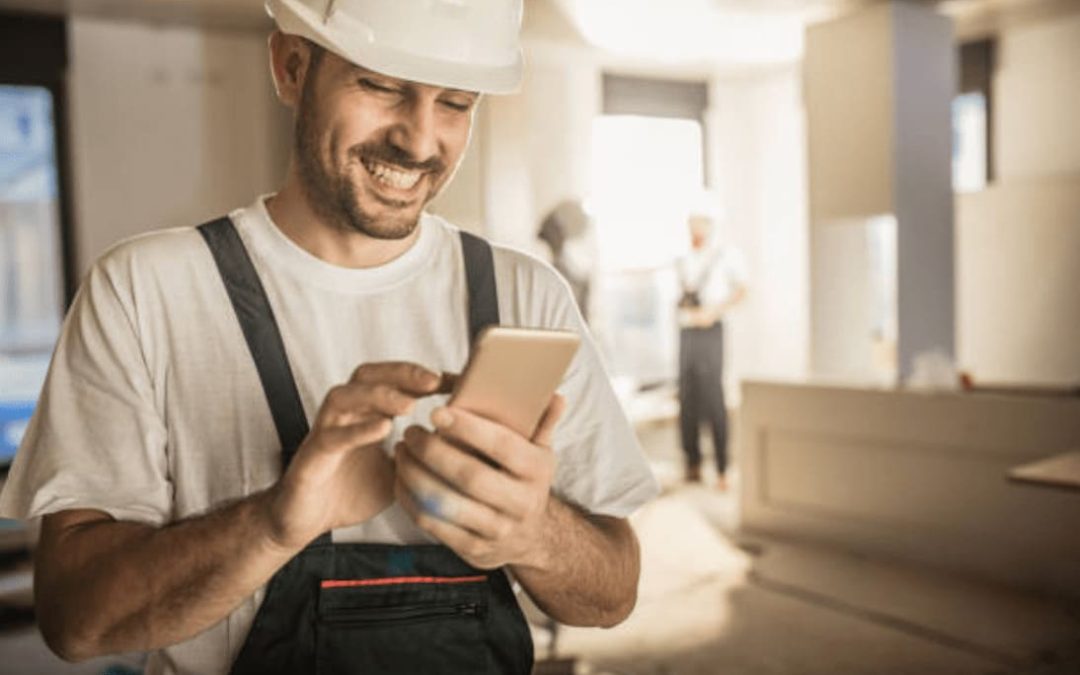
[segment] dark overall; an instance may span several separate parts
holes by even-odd
[[[527,675],[532,669],[534,645],[504,570],[477,570],[442,545],[335,544],[325,532],[280,569],[268,584],[264,600],[230,673],[237,675],[309,674],[417,675],[500,674]],[[254,360],[281,441],[283,470],[310,430],[270,304],[232,221],[225,217],[198,227],[212,252]],[[469,296],[469,323],[471,337],[486,325],[499,323],[491,249],[484,240],[461,232]]]
[[[717,471],[723,475],[727,465],[728,424],[723,384],[724,334],[722,321],[718,321],[707,327],[683,327],[680,331],[678,386],[680,413],[680,438],[688,467],[698,467],[702,462],[700,443],[700,427],[703,420],[708,422],[712,435]],[[714,254],[694,284],[687,279],[682,279],[683,294],[679,307],[701,307],[700,294],[710,275],[716,272],[717,260]]]

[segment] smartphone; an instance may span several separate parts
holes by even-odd
[[[465,369],[454,385],[449,403],[504,425],[527,438],[532,437],[546,408],[578,349],[580,337],[576,332],[553,330],[492,326],[480,331]]]

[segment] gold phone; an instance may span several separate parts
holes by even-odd
[[[561,381],[579,346],[580,337],[576,332],[492,326],[485,329],[478,335],[465,370],[455,383],[449,403],[504,425],[527,438],[532,437],[549,402]]]

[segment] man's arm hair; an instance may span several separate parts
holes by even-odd
[[[543,548],[549,553],[540,566],[512,566],[514,574],[537,605],[552,618],[567,625],[612,627],[622,622],[631,612],[636,604],[640,565],[640,548],[635,534],[627,519],[589,514],[552,496],[549,502],[547,524],[544,530]]]
[[[34,592],[38,622],[49,647],[65,660],[78,661],[109,653],[151,650],[184,641],[220,621],[271,577],[297,551],[284,548],[274,541],[266,503],[271,493],[261,492],[202,516],[159,527],[115,520],[107,514],[96,510],[67,510],[44,516],[35,563]]]

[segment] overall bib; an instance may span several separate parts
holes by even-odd
[[[474,569],[444,545],[334,544],[328,531],[316,539],[272,576],[251,629],[230,671],[232,675],[361,675],[529,675],[533,664],[533,647],[529,631],[504,570]],[[308,423],[269,301],[236,229],[227,217],[198,227],[211,250],[258,371],[281,443],[283,471],[308,433]],[[468,304],[470,337],[499,320],[492,252],[486,241],[461,231],[469,299]]]

